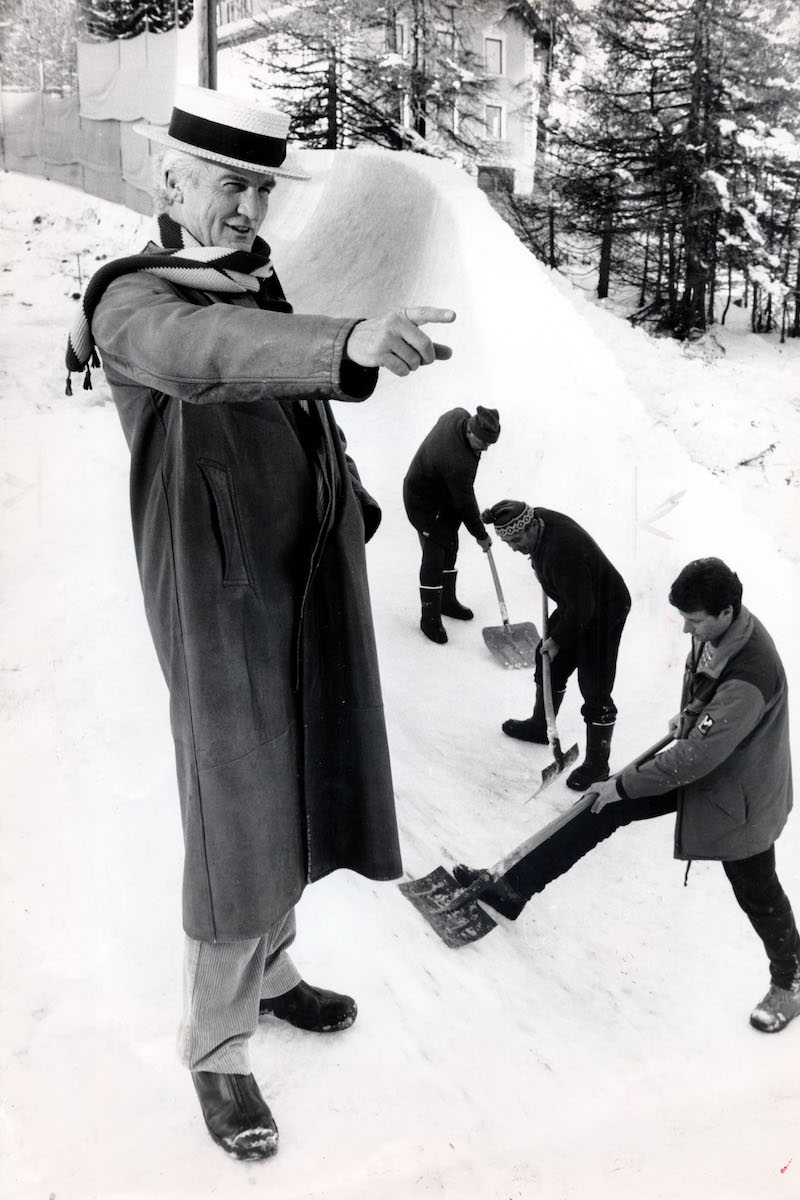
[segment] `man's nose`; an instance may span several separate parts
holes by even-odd
[[[257,191],[254,189],[247,189],[241,193],[238,206],[238,210],[243,216],[247,216],[254,223],[258,221],[260,214],[260,208]]]
[[[692,629],[689,622],[685,620],[683,630],[684,633],[691,633]]]

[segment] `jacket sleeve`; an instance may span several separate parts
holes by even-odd
[[[758,688],[744,680],[732,679],[720,684],[710,701],[703,707],[687,736],[676,742],[653,759],[638,768],[625,770],[620,777],[624,793],[631,798],[661,794],[702,778],[727,759],[760,721],[765,710],[764,698]]]
[[[91,328],[107,372],[177,398],[196,403],[239,402],[260,399],[365,399],[374,389],[378,371],[363,371],[345,358],[345,344],[357,319],[280,313],[226,303],[194,304],[178,295],[167,281],[142,273],[120,277],[108,287],[95,312]],[[343,384],[343,369],[345,383],[360,390],[350,394]]]
[[[468,467],[457,467],[447,473],[447,485],[453,509],[469,532],[478,540],[483,540],[486,536],[486,530],[480,518],[480,512],[474,492],[474,482],[475,472]]]

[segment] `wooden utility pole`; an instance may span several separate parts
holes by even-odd
[[[217,86],[217,55],[216,0],[195,0],[194,13],[197,23],[198,45],[198,82],[200,86],[216,90]]]

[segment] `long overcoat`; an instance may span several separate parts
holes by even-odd
[[[231,297],[181,288],[146,273],[124,275],[108,286],[91,324],[131,453],[130,495],[134,537],[147,617],[169,691],[185,846],[183,893],[184,928],[195,939],[224,941],[259,936],[299,899],[305,884],[344,866],[374,879],[396,878],[402,870],[365,561],[365,532],[375,531],[377,507],[361,485],[327,401],[365,399],[374,388],[378,372],[361,371],[342,356],[353,320],[262,311],[249,294]]]

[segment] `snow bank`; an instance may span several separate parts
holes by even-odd
[[[3,373],[0,378],[2,547],[3,758],[7,783],[2,858],[6,944],[4,1178],[13,1200],[197,1200],[202,1196],[249,1197],[258,1188],[281,1200],[410,1200],[435,1193],[460,1200],[748,1199],[788,1195],[800,1111],[794,1027],[774,1041],[749,1030],[746,1014],[768,985],[764,958],[715,864],[696,864],[687,889],[672,858],[670,821],[621,832],[530,906],[522,919],[461,952],[446,949],[397,890],[341,873],[308,890],[300,906],[297,961],[312,982],[354,992],[361,1008],[357,1026],[339,1037],[312,1037],[269,1022],[253,1041],[253,1070],[276,1114],[283,1142],[277,1160],[254,1168],[229,1162],[206,1136],[192,1089],[173,1052],[180,986],[179,829],[165,691],[146,632],[127,519],[127,450],[100,371],[93,391],[63,397],[62,347],[79,288],[97,261],[143,243],[148,222],[53,184],[3,177]],[[559,783],[527,805],[549,753],[502,737],[501,719],[530,711],[531,674],[502,671],[485,652],[479,627],[500,621],[488,567],[467,534],[459,561],[459,591],[477,612],[473,624],[449,623],[450,645],[435,648],[417,630],[418,543],[402,512],[401,481],[415,447],[441,411],[456,404],[497,406],[504,429],[477,476],[481,504],[514,495],[571,513],[595,535],[629,579],[635,605],[619,658],[617,765],[657,738],[674,708],[685,639],[665,597],[676,571],[695,554],[720,553],[742,574],[747,602],[769,626],[791,671],[797,659],[797,567],[784,538],[796,516],[792,487],[772,488],[766,512],[762,484],[736,486],[712,451],[746,457],[752,443],[746,421],[706,439],[686,426],[709,417],[701,397],[711,387],[728,402],[775,391],[775,437],[797,426],[781,359],[739,348],[734,373],[649,341],[575,295],[530,258],[464,175],[409,155],[306,153],[313,183],[278,187],[266,229],[283,283],[298,310],[371,314],[396,304],[434,303],[457,309],[457,324],[440,330],[455,356],[407,380],[384,379],[370,403],[336,408],[366,483],[384,505],[384,522],[368,553],[406,869],[413,877],[454,859],[490,863],[573,799]],[[496,558],[512,619],[538,619],[540,598],[527,561],[496,545]],[[780,844],[783,881],[799,905],[798,835],[792,823]],[[559,720],[564,744],[582,734],[574,683]],[[691,406],[666,410],[679,393]]]

